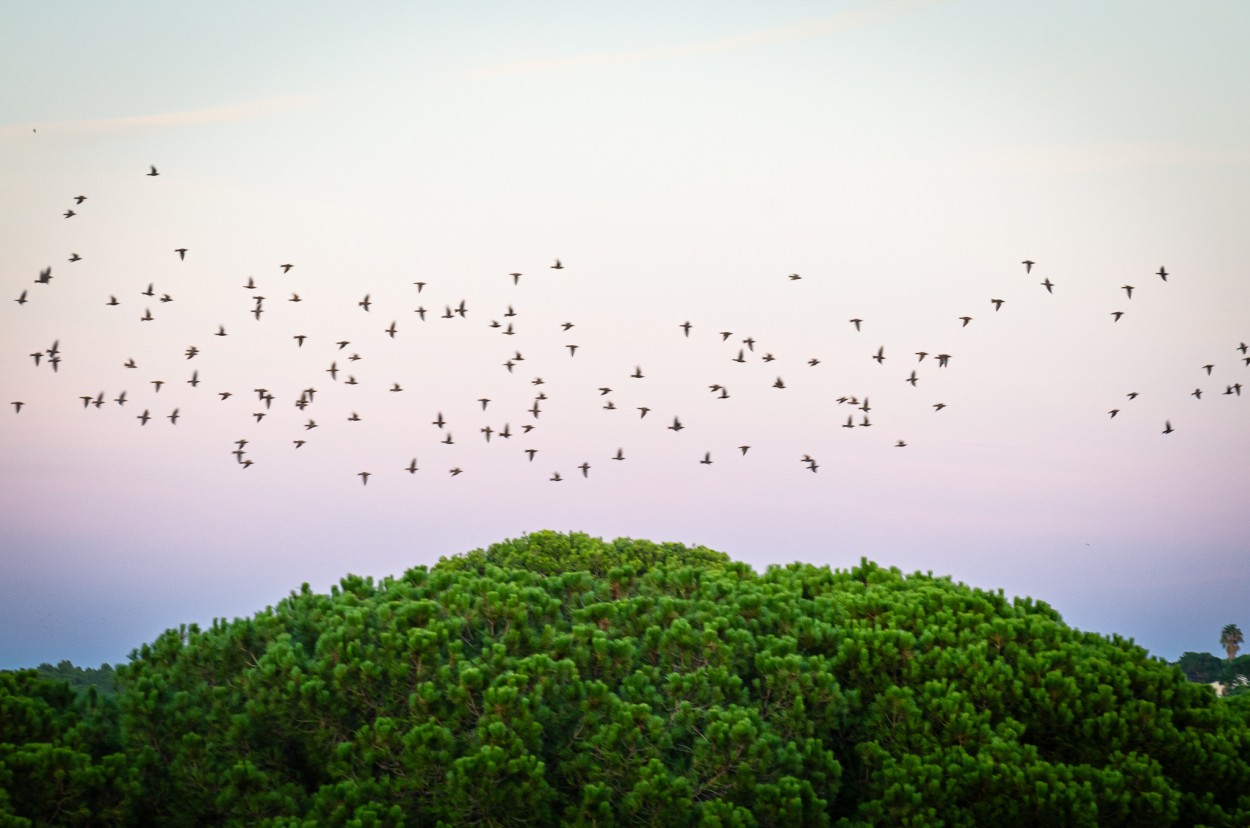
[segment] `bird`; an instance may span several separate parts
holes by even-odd
[[[136,419],[140,420],[141,425],[146,425],[150,418],[148,409],[145,409],[141,415],[137,415]]]
[[[711,460],[710,451],[705,452],[704,458],[699,463],[704,464],[710,465],[713,461]]]
[[[417,462],[417,458],[413,457],[409,465],[404,469],[412,474],[418,471]]]
[[[334,343],[338,345],[339,350],[343,350],[347,345],[351,344],[350,341],[343,340]]]
[[[948,406],[944,403],[937,403],[932,406],[935,410],[935,411],[939,411]]]
[[[192,377],[187,381],[193,388],[198,386],[199,382],[198,375],[198,370],[193,371]]]
[[[1120,409],[1116,408],[1112,409],[1108,412],[1110,416],[1110,418],[1114,418],[1119,412]]]
[[[64,214],[64,218],[69,218],[77,215],[76,212],[71,209],[67,209]]]
[[[194,346],[191,346],[186,349],[185,354],[186,358],[190,359],[196,356],[199,352],[198,348]]]
[[[617,460],[624,460],[625,458],[623,452],[623,448],[618,448],[616,454],[610,459]]]
[[[570,322],[565,322],[561,324],[561,329],[566,332],[576,325]]]
[[[1003,303],[1004,305],[1004,300],[1000,299],[991,299],[990,301],[994,306],[996,312],[1000,310]]]
[[[1053,284],[1047,277],[1041,284],[1046,288],[1048,293],[1053,293]]]
[[[909,383],[915,388],[918,379],[915,370],[912,370],[909,377],[905,381]]]
[[[895,447],[905,447],[907,444],[904,440],[900,439],[896,442]]]
[[[1025,260],[1021,263],[1026,266],[1026,274],[1031,273],[1031,268],[1035,262],[1029,260]]]
[[[114,401],[120,406],[124,406],[126,399],[126,392],[124,389]]]
[[[304,426],[306,430],[310,430],[317,427],[317,423],[311,417]]]
[[[39,277],[34,282],[38,284],[49,284],[52,278],[51,271],[51,266],[41,269]]]
[[[285,263],[280,266],[284,273],[288,273],[290,269],[292,269],[294,265],[289,263]]]
[[[172,413],[168,415],[168,419],[170,419],[171,423],[175,425],[179,417],[179,408],[175,408]]]
[[[427,283],[422,281],[413,282],[415,286],[416,285],[418,290],[417,291],[419,294]]]
[[[145,175],[152,177],[160,175],[157,169],[154,165],[150,165],[150,172]]]
[[[458,467],[454,467],[449,470],[450,475],[454,477],[455,476],[462,474],[462,469]]]
[[[1165,428],[1162,433],[1165,434],[1169,434],[1173,432],[1173,429],[1170,423],[1170,420],[1165,420]]]
[[[1162,265],[1157,273],[1161,277],[1162,281],[1167,281],[1168,274],[1165,268]]]
[[[1139,394],[1138,392],[1130,392],[1126,395],[1131,401],[1131,399],[1135,399]]]
[[[726,341],[733,335],[732,332],[726,331],[722,331],[721,334],[722,338],[722,342]]]
[[[252,276],[249,276],[247,284],[243,285],[244,288],[249,289],[255,289],[256,285]]]
[[[599,387],[600,395],[604,396],[611,393],[612,389],[609,387]]]
[[[792,273],[787,277],[792,281],[800,280],[802,277],[796,273]]]
[[[640,366],[636,366],[635,371],[631,374],[631,378],[643,378],[644,376],[641,370]]]
[[[857,332],[861,330],[861,324],[863,320],[859,318],[853,318],[848,321],[855,325],[855,328]]]
[[[363,471],[357,474],[362,478],[362,485],[367,485],[368,478],[371,476],[371,472]]]
[[[743,456],[745,456],[750,447],[749,445],[742,445],[737,448],[739,448]]]
[[[292,295],[288,301],[293,302],[298,302],[302,301],[298,293],[292,293]]]
[[[512,277],[514,285],[519,284],[519,279],[522,274],[518,272],[514,272],[509,274]]]
[[[155,386],[155,393],[159,393],[160,390],[164,383],[164,380],[154,380],[150,382]]]
[[[297,449],[303,446],[307,442],[301,439],[293,440],[293,442]]]
[[[227,335],[223,325],[219,324],[218,328],[220,329],[216,332],[215,336],[225,336]]]
[[[939,362],[939,367],[947,367],[948,362],[951,357],[949,354],[938,354],[937,358]]]
[[[226,391],[228,392],[218,392],[220,397],[223,402],[230,397],[233,393]]]
[[[326,370],[331,376],[332,380],[337,381],[337,376],[338,370],[336,364],[336,362],[332,362],[332,365]]]
[[[558,471],[553,473],[553,475],[550,479],[551,482],[562,482],[563,478],[561,476]]]
[[[18,298],[14,301],[20,305],[24,304],[28,301],[27,296],[28,290],[23,290]]]
[[[1110,314],[1114,317],[1114,322],[1118,322],[1123,315],[1124,312],[1117,311]]]
[[[136,364],[134,359],[130,357],[124,365],[125,368],[137,368],[137,364]]]
[[[670,430],[677,432],[683,429],[684,427],[681,423],[678,417],[674,416],[673,424],[667,427]]]
[[[178,248],[173,251],[179,253],[180,260],[185,260],[185,255],[189,250],[186,248]]]
[[[366,294],[363,299],[358,302],[358,306],[362,307],[368,313],[371,303],[370,298],[370,294]]]
[[[479,401],[482,405],[482,410],[485,411],[489,402],[492,401],[488,398],[479,398],[478,402]]]
[[[885,358],[884,353],[884,346],[880,346],[876,354],[872,358],[876,360],[879,364],[883,364]]]
[[[1200,388],[1196,388],[1190,395],[1200,400],[1202,396],[1202,391]]]
[[[565,346],[569,349],[571,357],[574,356],[576,351],[579,346],[575,344],[569,344]]]
[[[808,360],[808,366],[814,367],[819,364],[820,364],[820,360],[816,358],[812,358]]]
[[[71,253],[71,257],[67,260],[70,262],[75,262],[80,261],[82,257],[76,253]]]
[[[588,478],[588,473],[590,469],[590,465],[588,462],[584,462],[577,467],[582,471],[584,478]]]
[[[966,316],[960,317],[962,323],[961,327],[965,327],[972,321],[972,317]]]
[[[846,423],[843,424],[842,427],[847,428],[854,428],[855,426],[853,418],[853,415],[848,415]]]
[[[537,451],[536,449],[526,449],[523,451],[527,454],[529,462],[532,462]]]
[[[640,412],[640,419],[645,417],[648,412],[650,408],[645,406],[641,406],[637,408]]]
[[[110,295],[110,300],[105,305],[114,306],[120,304],[114,295]]]
[[[431,423],[442,429],[444,426],[446,421],[445,421],[441,412],[438,412],[437,419]]]
[[[1237,346],[1236,350],[1240,351],[1242,354],[1246,354],[1250,346],[1246,342],[1242,342]]]
[[[20,413],[21,408],[25,403],[22,401],[14,401],[10,404],[14,405],[15,413]]]
[[[559,259],[557,258],[554,263],[551,267],[551,269],[563,269],[564,267]]]
[[[384,331],[393,339],[397,330],[395,321],[392,321],[391,325]]]
[[[1134,286],[1125,284],[1127,285],[1122,286],[1122,289],[1126,291],[1127,298],[1131,300],[1133,289],[1134,291]]]
[[[302,347],[306,339],[306,335],[299,334],[292,337],[297,341],[298,347]]]
[[[1206,370],[1208,376],[1210,376],[1213,368],[1213,364],[1207,364],[1200,367]]]
[[[684,333],[687,338],[689,337],[689,333],[692,326],[690,322],[687,321],[678,325],[683,329]]]
[[[425,315],[428,311],[422,306],[414,310],[414,312],[419,314],[420,321],[425,321]]]
[[[88,198],[84,195],[79,195],[74,198],[76,204],[80,204]]]

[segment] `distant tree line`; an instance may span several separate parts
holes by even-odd
[[[1225,701],[1128,640],[1072,631],[1048,605],[863,562],[845,572],[798,563],[759,572],[704,547],[539,532],[381,580],[348,575],[326,595],[304,587],[251,618],[169,630],[116,669],[116,696],[24,671],[0,674],[0,825],[323,826],[598,825],[730,826],[1250,825],[1250,709],[1238,699]]]

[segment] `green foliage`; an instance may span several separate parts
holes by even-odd
[[[1237,624],[1228,624],[1222,629],[1220,637],[1220,645],[1226,649],[1228,661],[1233,661],[1236,657],[1241,645],[1244,641],[1243,635]]]
[[[97,693],[106,696],[115,696],[115,672],[112,666],[106,663],[101,664],[99,668],[84,668],[75,666],[68,660],[61,660],[56,666],[42,662],[36,669],[40,676],[51,680],[64,681],[74,690],[84,692],[91,688],[95,688]]]
[[[120,722],[110,731],[125,754],[60,740],[90,761],[81,768],[55,752],[26,772],[33,799],[0,801],[0,810],[47,825],[48,779],[82,777],[77,799],[124,795],[113,821],[160,825],[362,826],[516,824],[724,826],[1243,825],[1250,821],[1250,719],[1241,700],[1223,701],[1130,642],[1071,631],[1046,604],[975,590],[942,578],[884,569],[866,561],[846,572],[796,563],[758,573],[708,549],[542,532],[382,580],[347,576],[325,596],[305,587],[251,618],[169,630],[118,669]],[[2,736],[5,749],[43,744],[71,724],[72,693],[31,685],[4,698],[36,699]]]
[[[1222,680],[1226,670],[1226,663],[1211,653],[1205,652],[1185,652],[1175,664],[1181,669],[1190,681],[1207,684]]]

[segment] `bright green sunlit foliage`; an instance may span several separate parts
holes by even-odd
[[[98,815],[90,824],[327,826],[594,825],[732,826],[1239,825],[1250,823],[1250,734],[1244,705],[1226,702],[1129,641],[1072,631],[1046,604],[972,589],[946,579],[862,564],[844,572],[798,563],[757,572],[707,548],[540,532],[380,581],[348,575],[327,595],[304,588],[251,618],[168,631],[117,670],[119,719],[28,673],[1,677],[0,818],[16,825],[74,824],[62,815],[84,803]]]

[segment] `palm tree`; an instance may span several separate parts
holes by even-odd
[[[1243,634],[1237,625],[1233,624],[1227,624],[1222,630],[1220,638],[1220,645],[1225,648],[1230,662],[1235,658],[1240,648],[1240,644],[1244,641]]]

